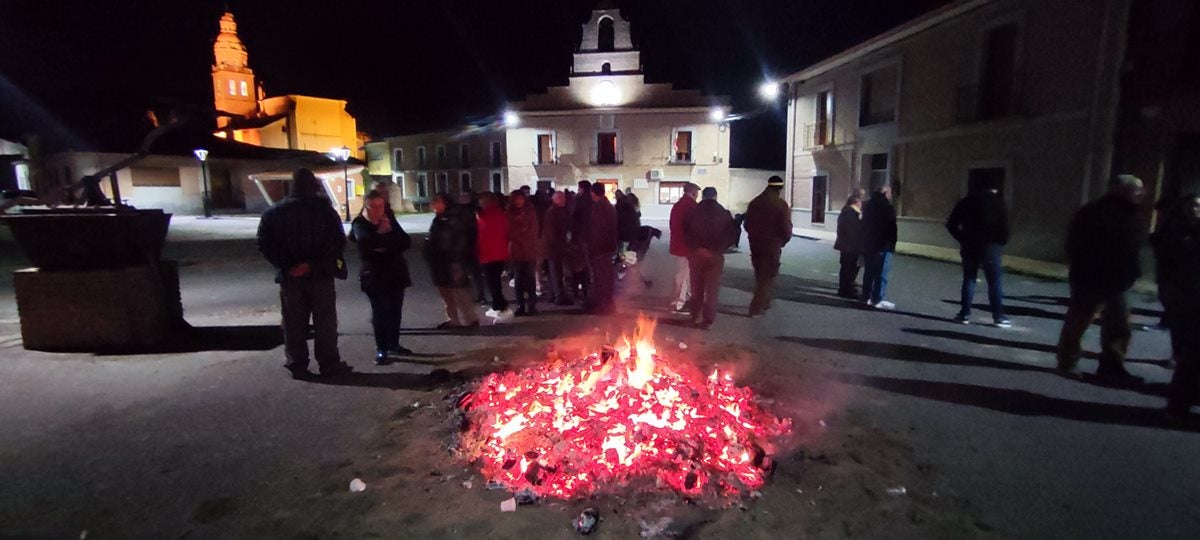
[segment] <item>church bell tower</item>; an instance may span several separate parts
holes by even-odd
[[[227,11],[220,20],[220,31],[214,43],[214,62],[212,69],[214,104],[217,111],[245,117],[253,117],[258,109],[254,75],[248,64],[248,54],[237,33],[237,26],[233,14]]]

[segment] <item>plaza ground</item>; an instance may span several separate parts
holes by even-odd
[[[664,311],[673,270],[663,241],[655,244],[645,265],[653,288],[624,284],[619,317],[596,318],[548,308],[542,316],[467,334],[431,330],[444,316],[417,250],[408,255],[416,283],[406,301],[403,343],[422,355],[410,363],[374,367],[366,301],[353,280],[338,283],[342,357],[362,372],[339,383],[305,383],[286,379],[278,333],[278,292],[252,240],[256,219],[231,217],[214,220],[175,219],[165,256],[180,261],[185,316],[205,340],[201,351],[125,356],[39,353],[22,349],[10,273],[24,264],[11,241],[0,244],[0,538],[74,538],[88,530],[88,538],[343,537],[575,537],[569,518],[584,505],[596,505],[604,514],[599,537],[626,538],[638,534],[639,522],[670,514],[680,536],[702,538],[990,537],[1007,538],[1195,538],[1200,532],[1196,479],[1200,479],[1200,433],[1168,423],[1160,416],[1170,347],[1165,332],[1136,331],[1128,368],[1148,381],[1138,390],[1108,388],[1056,376],[1053,353],[1067,290],[1064,283],[1011,275],[1005,284],[1013,329],[954,325],[959,269],[945,262],[901,256],[894,262],[889,297],[899,308],[894,312],[872,311],[834,297],[837,258],[829,242],[796,238],[787,248],[774,308],[762,320],[743,317],[754,282],[746,253],[728,256],[717,323],[707,332],[689,328]],[[659,342],[689,344],[671,356],[705,365],[721,361],[796,421],[796,447],[788,449],[771,484],[744,509],[706,510],[612,498],[581,502],[549,502],[501,514],[497,502],[508,495],[483,490],[484,480],[445,451],[450,435],[443,398],[463,380],[494,369],[537,361],[546,345],[565,337],[595,340],[629,329],[639,310],[660,318]],[[1158,320],[1153,296],[1135,295],[1135,324],[1149,326]],[[405,228],[421,232],[429,217],[404,217]],[[356,476],[368,482],[367,492],[350,494],[346,485]],[[1096,351],[1097,327],[1085,337],[1085,349]],[[987,322],[986,308],[976,310],[976,323]],[[904,485],[904,496],[887,494]]]

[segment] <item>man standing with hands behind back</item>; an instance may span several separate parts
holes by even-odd
[[[790,241],[792,234],[791,209],[780,195],[785,183],[780,176],[771,176],[764,191],[749,203],[744,219],[744,227],[747,232],[756,282],[754,296],[749,308],[749,316],[754,317],[761,316],[770,306],[773,294],[774,284],[780,269],[782,248]]]

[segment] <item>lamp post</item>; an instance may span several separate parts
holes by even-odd
[[[210,198],[208,182],[208,174],[206,162],[207,158],[209,152],[205,149],[194,149],[194,156],[200,161],[202,170],[202,184],[203,192],[202,199],[204,215],[205,218],[212,218],[210,203]]]
[[[351,222],[350,207],[350,184],[348,174],[348,160],[350,156],[350,149],[344,145],[343,147],[333,149],[331,153],[335,159],[343,163],[344,198],[345,202],[344,210],[345,214],[345,222]]]

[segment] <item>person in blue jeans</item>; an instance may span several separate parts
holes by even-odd
[[[972,186],[972,191],[956,204],[946,224],[947,230],[960,245],[963,275],[961,290],[961,307],[954,321],[963,324],[969,324],[979,269],[982,267],[988,287],[988,296],[994,325],[1003,328],[1011,327],[1011,322],[1004,314],[1001,265],[1003,249],[1009,239],[1009,226],[1006,206],[997,186],[991,185]]]
[[[866,304],[870,307],[887,310],[895,309],[895,304],[885,299],[892,254],[895,250],[897,239],[897,225],[895,209],[891,201],[892,193],[890,187],[884,186],[877,189],[863,208],[862,227],[864,266],[863,287],[862,296]]]

